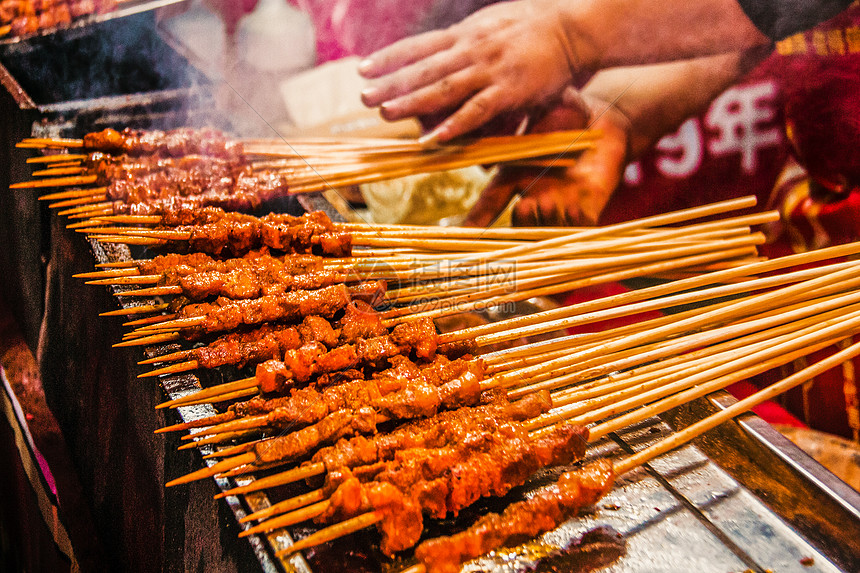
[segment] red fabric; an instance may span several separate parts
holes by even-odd
[[[316,36],[317,60],[318,64],[354,55],[365,56],[394,42],[415,33],[418,29],[418,25],[428,14],[433,4],[433,0],[386,0],[377,2],[369,1],[325,0],[287,0],[310,15],[313,22]]]
[[[794,416],[781,406],[772,401],[768,401],[752,409],[755,414],[773,424],[785,425],[793,427],[804,428],[808,427],[801,420]],[[740,400],[745,398],[755,393],[760,388],[747,381],[743,381],[730,386],[727,390],[735,397]]]

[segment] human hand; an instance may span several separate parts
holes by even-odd
[[[381,116],[391,121],[414,116],[423,116],[442,110],[456,110],[426,136],[425,140],[443,142],[478,128],[501,113],[544,104],[558,96],[572,80],[572,71],[575,67],[565,34],[553,4],[522,0],[491,5],[445,30],[429,32],[399,41],[371,55],[360,64],[359,71],[364,77],[373,80],[362,93],[362,101],[369,107],[381,106]]]
[[[573,165],[563,167],[503,166],[466,217],[465,225],[488,226],[500,215],[515,196],[521,195],[512,212],[512,223],[517,226],[594,226],[612,193],[620,182],[627,159],[630,125],[625,116],[617,109],[596,99],[583,98],[582,102],[589,113],[584,117],[581,106],[572,106],[569,99],[552,110],[530,131],[535,132],[582,128],[586,125],[591,129],[599,130],[601,134],[594,147],[583,152]]]

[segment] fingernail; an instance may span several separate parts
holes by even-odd
[[[419,138],[418,141],[419,144],[424,147],[434,147],[438,145],[439,134],[437,133],[438,129],[428,133]]]
[[[375,105],[376,103],[375,99],[377,99],[380,92],[378,88],[370,86],[366,88],[361,91],[361,97],[363,102],[367,105]]]
[[[373,59],[368,58],[361,61],[358,65],[358,70],[359,74],[363,74],[369,71],[373,68],[374,64]]]

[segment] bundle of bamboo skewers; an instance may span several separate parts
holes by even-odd
[[[423,384],[436,401],[429,407],[408,401],[405,384],[385,395],[378,381],[392,374],[358,351],[366,339],[323,338],[321,327],[342,331],[348,327],[342,305],[303,327],[320,337],[313,353],[300,354],[302,346],[242,357],[242,365],[260,363],[253,377],[216,386],[164,403],[162,407],[225,403],[233,406],[211,418],[174,425],[162,431],[191,430],[186,447],[219,447],[206,456],[211,466],[170,482],[170,486],[208,477],[269,473],[223,494],[238,495],[338,473],[318,456],[353,436],[368,440],[378,425],[397,425],[415,417],[434,421],[459,407],[476,408],[487,392],[501,392],[507,405],[540,397],[542,409],[504,427],[526,445],[579,437],[589,443],[627,426],[832,345],[860,332],[860,262],[822,262],[857,255],[860,245],[848,245],[771,261],[758,259],[754,247],[764,239],[748,227],[774,220],[772,212],[694,224],[688,222],[753,206],[754,200],[743,199],[602,228],[487,230],[319,224],[301,256],[313,257],[328,248],[336,255],[309,262],[321,275],[338,299],[375,320],[374,340],[399,347],[408,375],[425,384],[430,369],[459,367],[445,392]],[[118,286],[120,297],[164,297],[168,302],[131,307],[107,314],[153,315],[127,323],[137,328],[116,346],[145,346],[189,339],[206,341],[207,347],[186,348],[144,360],[144,364],[168,364],[144,376],[169,375],[218,364],[200,348],[223,348],[250,343],[240,336],[284,336],[267,329],[269,313],[256,309],[264,317],[235,319],[253,298],[239,299],[230,326],[219,330],[203,311],[222,312],[234,303],[223,299],[230,280],[220,277],[214,290],[202,289],[192,273],[148,272],[147,260],[111,263],[102,270],[82,275],[97,284]],[[391,530],[392,506],[366,499],[350,513],[341,507],[343,491],[328,485],[247,516],[245,534],[271,531],[311,519],[341,521],[295,544],[289,553],[377,524],[389,549],[401,542]],[[175,213],[119,214],[96,194],[49,195],[49,199],[77,202],[70,215],[87,220],[73,226],[96,240],[185,250],[204,243],[198,224],[176,224]],[[860,353],[856,344],[723,413],[626,460],[565,478],[579,490],[557,514],[561,520],[604,494],[614,478],[746,409]],[[438,335],[418,328],[428,320],[543,295],[560,294],[585,286],[639,277],[662,278],[661,284],[619,295]],[[444,572],[477,555],[464,552],[449,564],[438,553],[471,544],[482,553],[516,537],[502,518],[482,524],[489,541],[450,541],[418,546],[419,568]],[[281,235],[277,241],[252,245],[221,244],[207,255],[210,272],[251,272],[239,258],[260,259],[277,254],[269,265],[284,265]],[[339,410],[329,406],[314,419],[296,413],[298,406],[332,399],[351,382],[329,376],[355,367],[383,378],[355,376],[356,388],[374,387],[376,394]],[[416,159],[398,148],[378,172],[340,165],[330,176],[336,184],[399,172]],[[495,422],[465,434],[492,443],[476,453],[485,457],[501,452]],[[252,291],[260,298],[291,295],[282,274]],[[563,332],[587,326],[594,331],[526,344],[525,337]],[[650,319],[644,313],[692,304],[700,307]],[[639,319],[626,326],[599,330],[600,323],[620,317]],[[272,319],[286,329],[303,321],[301,313]],[[523,509],[534,512],[540,503],[559,504],[557,491]],[[350,362],[324,362],[350,345]],[[285,221],[272,219],[254,237],[261,238]],[[390,482],[359,482],[351,487],[386,489]],[[498,484],[480,494],[502,493],[519,482]],[[61,165],[39,175],[60,175],[59,169],[81,169],[51,158]],[[451,442],[439,455],[464,456]],[[320,154],[338,156],[340,148],[321,146]],[[264,155],[257,143],[245,142],[245,150]],[[558,520],[527,532],[532,536],[558,524]],[[266,143],[269,155],[289,152]],[[55,180],[35,187],[77,183]],[[45,146],[46,141],[28,141],[24,146]],[[194,296],[220,303],[193,303]],[[235,219],[246,229],[258,223]],[[471,393],[453,394],[471,384]],[[330,308],[329,297],[318,308]]]
[[[263,202],[290,194],[308,193],[425,173],[503,162],[525,161],[563,165],[591,146],[598,132],[574,131],[518,136],[489,137],[470,142],[427,148],[414,141],[390,139],[295,140],[290,142],[274,140],[231,140],[218,132],[183,130],[161,133],[106,130],[80,139],[24,139],[18,147],[64,152],[30,158],[29,162],[46,168],[35,171],[33,180],[14,184],[12,188],[75,188],[45,195],[40,198],[70,217],[127,213],[132,205],[136,212],[158,212],[161,204],[169,199],[187,204],[224,206],[230,209],[254,210]],[[190,177],[187,169],[197,170]]]

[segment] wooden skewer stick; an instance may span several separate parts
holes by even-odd
[[[232,446],[224,447],[202,457],[205,459],[224,458],[248,452],[253,450],[258,442],[254,441],[255,442],[245,442]]]
[[[325,470],[324,464],[318,463],[295,467],[287,472],[283,472],[276,475],[264,477],[256,480],[250,484],[230,489],[216,495],[214,499],[218,499],[232,495],[237,495],[288,484],[319,475]],[[319,469],[322,465],[322,471]]]
[[[101,214],[113,212],[113,206],[105,206],[108,202],[104,203],[96,204],[96,206],[85,212],[75,214],[73,213],[69,214],[69,212],[74,210],[74,209],[58,212],[59,216],[67,215],[69,220],[75,220],[86,219]]]
[[[123,276],[115,276],[110,278],[93,280],[88,281],[84,284],[91,285],[106,285],[110,286],[119,285],[139,285],[156,284],[162,277],[162,275],[130,275],[127,273]],[[127,295],[127,292],[123,292],[122,295]]]
[[[64,176],[80,175],[87,172],[86,168],[79,166],[66,166],[62,167],[55,165],[48,169],[39,170],[33,171],[31,175],[35,177],[48,177],[55,176],[59,177]]]
[[[73,161],[81,161],[86,160],[88,156],[84,154],[64,154],[46,155],[28,158],[25,163],[31,164],[54,163]]]
[[[127,260],[125,261],[120,261],[104,263],[99,263],[95,265],[98,268],[106,269],[127,268],[133,268],[137,269],[142,261],[136,260]]]
[[[95,189],[90,188],[86,189],[79,189],[54,193],[42,195],[37,199],[40,201],[48,201],[80,198],[85,197],[98,197],[104,195],[106,188],[97,188]]]
[[[202,438],[196,441],[184,444],[178,447],[177,450],[187,450],[201,447],[205,445],[217,444],[244,438],[257,432],[255,430],[235,432],[227,432],[206,438]],[[236,473],[230,472],[225,472],[225,477],[232,475],[238,475],[243,472]],[[259,466],[254,466],[254,470],[261,469],[265,469],[265,467]]]
[[[324,500],[324,494],[322,489],[317,489],[306,494],[287,500],[277,503],[269,507],[243,517],[239,523],[247,523],[251,521],[264,520],[270,517],[290,512],[294,509],[304,507],[317,502]],[[247,530],[239,536],[245,536],[258,532],[256,531]]]
[[[90,227],[96,226],[100,224],[92,219],[85,219],[87,220],[80,221],[73,223],[66,224],[66,228],[73,230],[81,228]]]
[[[180,373],[195,370],[200,366],[197,360],[188,360],[190,361],[180,362],[155,370],[144,373],[138,375],[137,378],[143,378]]]
[[[155,316],[129,321],[123,324],[122,326],[127,327],[131,327],[142,326],[148,324],[154,323],[171,317],[175,317],[178,315],[172,314],[174,315]]]
[[[175,295],[182,294],[183,290],[180,285],[171,285],[167,286],[155,287],[150,288],[127,291],[115,293],[117,296],[134,297],[153,297]]]
[[[199,316],[195,317],[181,318],[178,319],[166,321],[158,325],[152,325],[140,330],[161,330],[165,329],[176,330],[197,326],[203,323],[207,317],[204,316]]]
[[[63,216],[69,216],[69,218],[89,218],[99,211],[103,211],[106,209],[113,210],[113,202],[103,202],[90,205],[85,205],[58,212],[58,215]]]
[[[171,353],[170,353],[139,361],[137,365],[157,364],[155,363],[173,362],[183,360],[194,354],[193,350],[183,350]]]
[[[275,556],[282,557],[280,556],[290,555],[297,552],[347,535],[368,527],[382,520],[385,515],[380,511],[366,513],[320,530],[309,536],[298,541],[288,548],[277,552]]]
[[[151,246],[164,244],[164,240],[158,239],[153,239],[142,237],[134,237],[130,238],[122,236],[112,235],[99,236],[93,235],[91,237],[96,239],[99,243],[110,243],[132,245]]]
[[[250,377],[244,379],[222,384],[209,388],[178,398],[163,403],[156,406],[156,409],[179,407],[184,405],[188,402],[195,402],[201,399],[207,398],[250,388],[256,389],[257,382],[255,377]]]
[[[157,215],[153,216],[141,215],[108,215],[110,216],[99,217],[94,220],[98,222],[143,225],[152,225],[161,223],[163,219],[162,217]]]
[[[161,312],[167,309],[169,305],[166,303],[163,304],[134,306],[122,309],[100,313],[99,316],[126,316],[159,312]]]
[[[81,176],[60,177],[49,179],[34,180],[16,183],[10,185],[10,189],[25,189],[70,186],[78,186],[94,184],[98,181],[98,175],[83,175]]]
[[[72,278],[95,279],[111,278],[129,276],[138,276],[139,272],[137,268],[115,268],[107,270],[90,272],[74,274]]]
[[[203,404],[209,404],[219,402],[224,402],[237,399],[244,398],[258,394],[258,390],[256,386],[255,386],[227,393],[217,395],[213,397],[196,400],[190,400],[176,407],[193,406]]]
[[[215,414],[202,420],[194,420],[187,422],[183,422],[156,429],[154,433],[158,434],[176,431],[186,430],[203,427],[199,422],[207,422],[207,425],[213,425],[222,421],[232,419],[232,412],[225,412],[227,413]]]
[[[285,514],[272,520],[275,524],[271,527],[266,523],[252,527],[240,533],[238,537],[244,537],[262,531],[268,531],[280,527],[284,527],[305,521],[321,514],[330,507],[330,503],[327,499]]]
[[[131,340],[114,344],[113,348],[126,347],[151,345],[174,341],[179,339],[182,337],[177,333],[167,333],[165,334],[157,334],[150,336],[145,336]]]
[[[166,487],[170,487],[218,475],[231,469],[256,461],[256,454],[252,453],[245,454],[216,463],[209,467],[188,474],[179,478],[167,482]]]
[[[84,148],[84,143],[82,139],[60,138],[24,138],[21,143],[36,145],[43,147],[74,148]]]
[[[98,204],[102,196],[95,195],[97,196],[91,196],[65,200],[48,204],[49,209],[62,209],[67,207],[71,207],[85,205],[91,205]]]

